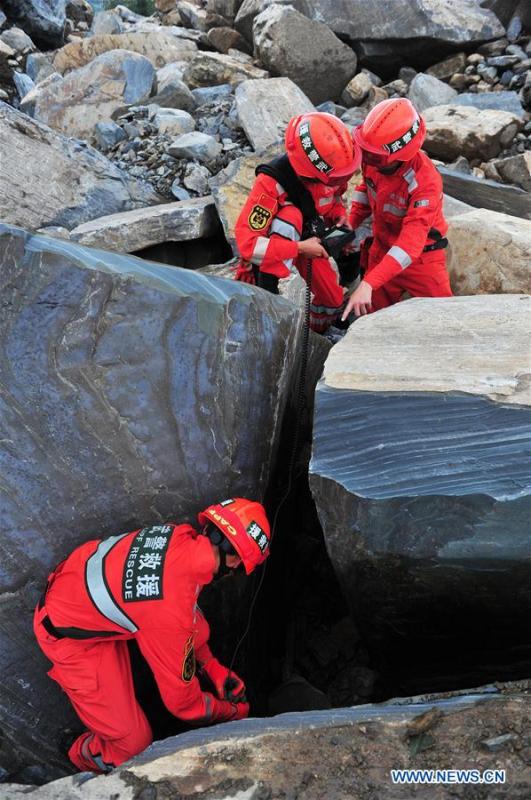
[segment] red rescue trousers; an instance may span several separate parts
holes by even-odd
[[[91,640],[57,639],[48,634],[40,622],[46,614],[46,610],[37,608],[34,617],[34,631],[40,647],[54,667],[47,674],[58,683],[66,694],[79,717],[89,730],[78,737],[69,750],[69,758],[79,770],[105,772],[129,759],[143,750],[152,742],[152,732],[146,717],[135,697],[130,659],[126,640]]]
[[[423,252],[424,253],[398,275],[388,281],[380,287],[372,291],[372,310],[376,311],[397,303],[406,292],[412,297],[449,297],[453,295],[446,266],[445,249]],[[388,247],[380,246],[375,239],[370,248],[368,255],[368,264],[365,276],[370,277],[370,272],[382,259],[388,251]]]
[[[329,258],[313,258],[312,262],[310,320],[310,328],[316,332],[325,332],[338,316],[342,310],[344,297],[344,290],[339,284],[338,276]],[[283,236],[275,231],[282,230],[282,223],[287,223],[291,229],[296,231],[296,241],[300,240],[303,226],[303,217],[301,211],[293,205],[285,205],[280,208],[275,217],[271,226],[270,240]],[[288,273],[286,267],[290,266],[283,261],[266,266],[262,271],[276,276],[280,278],[287,277]],[[300,275],[307,281],[308,271],[308,258],[298,255],[293,262]],[[237,280],[247,280],[245,273],[252,271],[252,266],[240,264],[236,276]]]

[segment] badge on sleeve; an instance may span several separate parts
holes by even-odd
[[[193,634],[191,635],[186,642],[184,649],[184,655],[182,669],[182,680],[186,683],[190,683],[195,675],[196,665]]]
[[[274,209],[276,205],[275,201],[266,194],[262,194],[260,197],[259,202],[254,205],[251,210],[248,219],[249,228],[254,231],[262,231],[267,227],[272,217]]]

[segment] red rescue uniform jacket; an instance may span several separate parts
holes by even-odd
[[[218,699],[202,690],[195,674],[196,662],[205,663],[212,655],[208,646],[209,626],[196,605],[201,588],[212,580],[215,568],[215,559],[210,542],[188,525],[167,525],[151,527],[102,540],[92,540],[78,547],[50,576],[45,599],[46,612],[54,627],[68,637],[85,639],[88,635],[93,642],[135,638],[154,675],[166,707],[178,718],[203,724],[229,719],[235,714],[232,704]]]
[[[369,269],[363,279],[376,290],[411,266],[418,266],[424,247],[437,241],[435,231],[444,236],[448,228],[442,209],[443,197],[441,176],[428,156],[420,151],[411,161],[404,163],[393,175],[385,175],[375,167],[366,164],[363,169],[363,182],[356,188],[349,218],[350,225],[355,228],[372,213],[374,242],[369,253]],[[444,251],[433,251],[438,256],[424,260],[441,265],[444,272]]]
[[[259,174],[256,179],[237,221],[235,228],[236,242],[243,264],[259,266],[260,271],[272,274],[281,279],[289,276],[293,261],[297,257],[298,251],[297,243],[300,238],[302,225],[296,226],[282,218],[282,209],[292,206],[283,187],[272,177],[264,174]],[[340,186],[327,186],[319,182],[303,182],[312,195],[317,212],[330,224],[346,219],[346,211],[342,200],[347,184]]]

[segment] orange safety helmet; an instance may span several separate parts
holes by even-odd
[[[296,174],[301,177],[315,179],[325,184],[341,183],[347,181],[359,167],[361,162],[361,153],[354,143],[346,125],[334,115],[322,112],[311,112],[291,118],[286,129],[285,142],[288,159]]]
[[[264,507],[260,503],[243,498],[237,498],[226,500],[218,504],[211,505],[198,515],[198,521],[201,526],[212,523],[223,533],[240,557],[244,566],[246,573],[249,574],[268,557],[271,536],[269,524]]]
[[[362,124],[356,127],[353,133],[353,140],[362,150],[385,157],[386,164],[396,161],[409,161],[418,153],[424,141],[426,133],[426,126],[424,120],[416,110],[411,102],[405,98],[383,100],[371,110]]]

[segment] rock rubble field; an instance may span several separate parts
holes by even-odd
[[[207,800],[381,800],[416,797],[524,800],[531,795],[530,677],[531,481],[531,4],[518,0],[156,0],[148,17],[121,4],[68,0],[0,0],[0,505],[4,511],[0,551],[0,798],[154,800],[173,797]],[[280,298],[231,279],[235,223],[260,164],[281,153],[284,131],[291,116],[314,110],[331,112],[353,129],[380,100],[407,96],[427,121],[425,149],[442,174],[453,298],[409,300],[357,321],[335,347],[312,334],[291,523],[272,571],[294,607],[292,670],[317,687],[323,702],[265,719],[287,709],[264,699],[275,677],[284,674],[285,630],[272,637],[283,590],[270,589],[256,609],[265,633],[240,654],[258,718],[168,737],[109,776],[73,775],[60,741],[77,723],[62,693],[47,679],[45,662],[34,642],[30,618],[49,571],[80,542],[170,518],[191,522],[199,509],[226,496],[276,497],[287,478],[287,440],[295,427],[305,292],[299,277],[283,282]],[[507,783],[467,792],[467,786],[393,787],[390,768],[507,769]],[[227,664],[247,617],[250,590],[237,580],[231,590],[212,589],[204,603]],[[287,552],[301,559],[288,577],[280,563]]]

